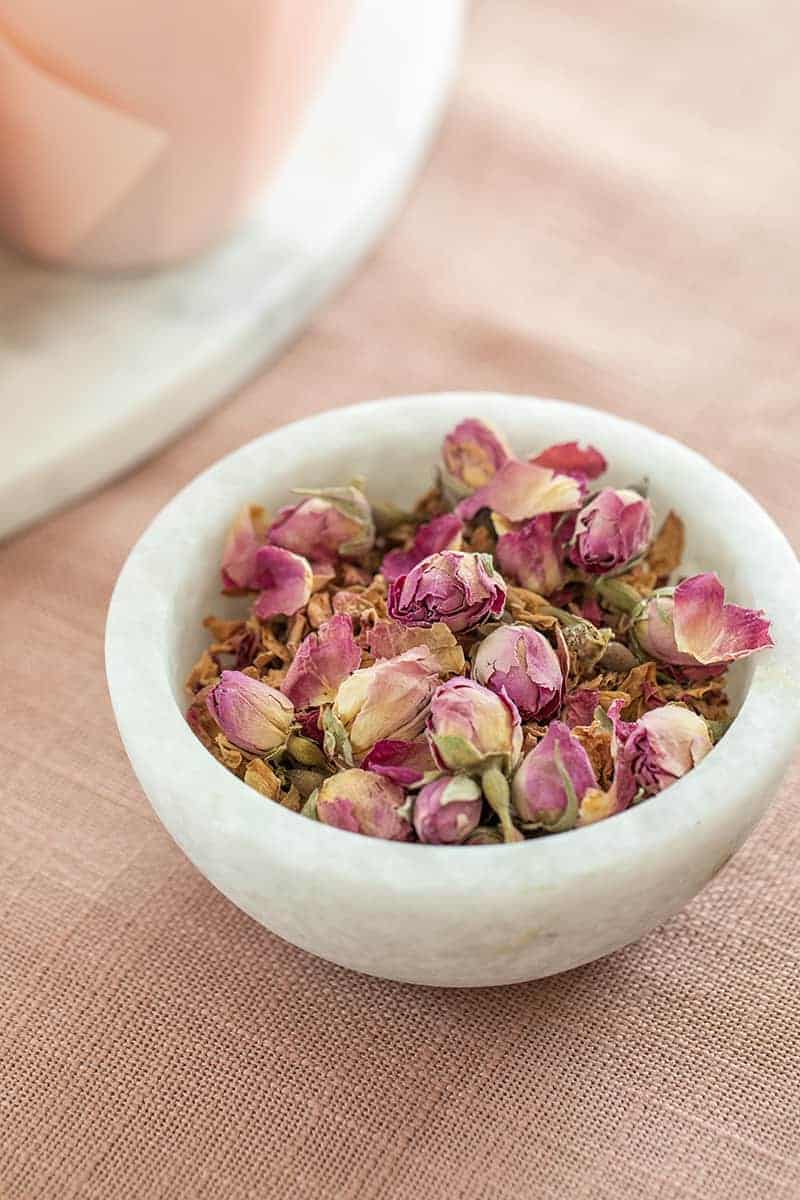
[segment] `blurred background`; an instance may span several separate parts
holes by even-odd
[[[800,914],[797,771],[748,845],[701,896],[663,929],[609,959],[539,984],[466,996],[382,984],[314,961],[249,922],[191,868],[155,821],[119,746],[102,674],[103,624],[113,582],[135,538],[178,489],[221,455],[291,418],[384,395],[466,388],[556,396],[631,417],[682,440],[741,481],[800,546],[800,338],[798,11],[789,0],[557,0],[475,0],[463,10],[446,0],[344,6],[267,4],[275,39],[218,40],[224,90],[182,87],[183,65],[163,95],[193,102],[178,115],[195,157],[120,230],[98,224],[97,151],[119,196],[163,153],[167,109],[121,111],[113,85],[43,44],[46,18],[58,15],[62,37],[77,37],[77,15],[169,11],[170,27],[145,55],[141,89],[170,75],[186,7],[0,0],[0,214],[0,516],[9,539],[0,547],[0,645],[8,698],[0,741],[0,1075],[6,1073],[0,1190],[9,1199],[125,1196],[504,1197],[768,1200],[799,1195],[796,992]],[[294,106],[262,179],[251,158],[267,136],[271,80]],[[259,103],[251,116],[211,122],[215,105],[248,106],[230,73],[243,60]],[[90,41],[93,69],[113,52],[133,62],[133,28],[108,23],[109,46]],[[530,1089],[530,1107],[509,1106],[508,1080]],[[213,64],[214,28],[197,28],[197,43]],[[286,1062],[301,1064],[303,1092],[287,1088]],[[179,244],[189,207],[197,224],[191,247]],[[347,1041],[332,1057],[325,1030],[335,1025]],[[80,269],[33,264],[31,252]],[[73,237],[57,237],[68,207]],[[180,191],[192,170],[205,182]],[[125,271],[107,274],[115,251]],[[242,142],[231,160],[228,131]]]

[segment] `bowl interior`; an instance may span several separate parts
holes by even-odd
[[[220,595],[219,564],[226,528],[240,506],[249,502],[263,504],[271,514],[292,500],[292,488],[346,483],[364,475],[369,498],[406,506],[429,487],[434,477],[441,439],[459,417],[478,416],[494,421],[519,456],[526,457],[557,441],[592,441],[609,459],[609,470],[600,483],[622,486],[647,480],[658,523],[672,507],[685,521],[687,542],[681,573],[715,570],[725,584],[728,600],[759,607],[758,574],[747,562],[728,507],[715,503],[713,475],[709,482],[707,463],[686,448],[603,414],[573,406],[527,401],[523,398],[470,396],[454,407],[449,398],[431,398],[422,415],[418,405],[378,404],[324,415],[268,435],[217,464],[191,487],[203,486],[203,500],[198,505],[190,552],[180,555],[175,585],[170,594],[168,657],[170,686],[181,711],[185,708],[184,679],[209,639],[201,621],[209,614],[232,618],[246,611],[246,600]],[[729,676],[732,709],[739,711],[753,675],[752,659],[735,665]]]

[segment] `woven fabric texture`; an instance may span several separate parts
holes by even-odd
[[[191,867],[157,822],[126,763],[106,696],[102,660],[104,616],[114,579],[136,535],[181,485],[223,453],[292,416],[390,393],[469,387],[552,394],[633,417],[686,441],[749,487],[796,543],[800,540],[800,346],[797,335],[800,76],[796,66],[799,18],[790,0],[653,0],[642,6],[615,0],[484,0],[471,11],[462,76],[442,132],[405,212],[372,260],[273,367],[163,453],[125,478],[0,548],[0,654],[4,696],[0,737],[0,1193],[3,1200],[239,1200],[280,1197],[320,1200],[793,1200],[800,1195],[800,772],[796,769],[748,844],[685,912],[635,946],[561,977],[508,989],[446,992],[385,983],[329,966],[279,941],[233,907]]]

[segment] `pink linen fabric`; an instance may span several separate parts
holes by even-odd
[[[222,453],[292,416],[390,393],[464,387],[554,394],[638,419],[686,441],[743,481],[799,545],[800,351],[797,336],[800,77],[795,68],[798,15],[788,0],[631,5],[620,0],[482,0],[472,11],[463,74],[442,134],[404,215],[368,264],[276,365],[161,455],[102,492],[0,547],[0,651],[4,699],[0,729],[0,1195],[5,1200],[251,1200],[274,1197],[349,1200],[789,1200],[800,1195],[800,771],[796,769],[750,842],[687,910],[637,945],[560,977],[507,989],[446,992],[385,983],[337,969],[281,942],[228,903],[188,863],[160,826],[134,780],[116,734],[103,679],[103,620],[114,579],[135,537],[174,491]]]

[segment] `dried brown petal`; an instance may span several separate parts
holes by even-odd
[[[254,758],[247,766],[244,776],[245,782],[270,800],[277,800],[281,791],[281,781],[269,763],[259,758]]]
[[[590,726],[578,726],[570,730],[584,748],[589,758],[596,776],[603,787],[609,787],[613,776],[613,761],[611,751],[611,733],[598,722],[594,721]]]
[[[192,668],[186,680],[185,687],[190,694],[195,694],[201,689],[216,683],[220,673],[218,664],[212,657],[208,650],[205,650]]]
[[[646,557],[647,563],[660,582],[665,581],[679,566],[683,555],[685,540],[684,523],[674,511],[670,511],[661,526]]]
[[[330,594],[327,592],[320,592],[313,595],[309,600],[306,611],[308,622],[312,629],[316,630],[330,618],[332,614],[332,607]]]

